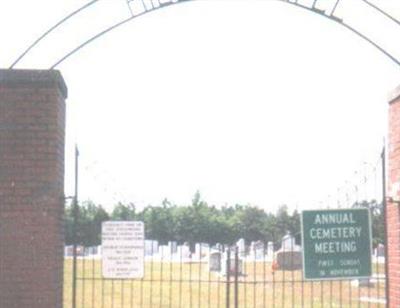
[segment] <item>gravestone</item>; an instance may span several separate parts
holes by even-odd
[[[171,251],[170,246],[166,245],[162,245],[160,246],[159,247],[159,254],[162,259],[167,259],[171,257]]]
[[[73,256],[73,247],[71,244],[70,246],[66,246],[65,249],[65,255],[71,257]],[[76,250],[77,252],[77,256],[84,256],[84,247],[82,246],[77,246]]]
[[[209,245],[205,243],[196,243],[195,245],[195,249],[194,258],[198,260],[200,260],[205,257],[208,256],[209,250]]]
[[[98,247],[96,246],[92,246],[87,248],[87,251],[86,255],[89,256],[96,256],[98,253]]]
[[[243,275],[243,260],[242,258],[238,258],[238,263],[236,266],[235,261],[235,255],[234,251],[231,251],[230,257],[230,261],[229,274],[233,276],[237,273],[239,275]],[[227,257],[228,255],[226,250],[223,254],[221,262],[221,274],[226,277],[228,269],[227,266],[228,261],[227,263],[228,258]]]
[[[301,251],[287,251],[279,250],[276,254],[276,260],[278,267],[279,270],[300,270],[302,267],[302,255]]]
[[[245,240],[243,238],[239,239],[236,243],[237,249],[238,247],[238,252],[240,257],[245,257],[246,253],[246,251]]]
[[[84,256],[84,252],[85,248],[84,247],[79,245],[78,247],[77,245],[76,251],[76,255],[79,256]]]
[[[210,253],[210,245],[207,243],[202,243],[201,246],[201,252],[204,257],[208,257]]]
[[[208,261],[209,267],[209,271],[221,272],[221,265],[222,253],[218,251],[217,251],[215,252],[210,253],[209,258],[209,263]]]
[[[185,259],[190,258],[191,254],[190,250],[190,246],[186,243],[185,244],[177,247],[177,254],[179,258]]]
[[[152,242],[153,248],[152,247],[153,254],[157,254],[159,250],[159,244],[157,240],[153,240],[153,244]]]
[[[170,249],[171,254],[175,254],[177,251],[177,242],[173,241],[169,241],[171,242],[168,242],[168,247],[169,245]]]
[[[153,240],[145,240],[145,256],[150,256],[154,255],[158,253],[158,242]]]
[[[260,241],[255,241],[257,242],[251,242],[250,249],[250,255],[253,259],[258,260],[262,260],[264,257],[264,243]]]
[[[302,268],[302,255],[301,248],[295,244],[295,238],[289,233],[283,237],[282,242],[281,248],[276,254],[276,260],[277,266],[279,270],[298,270]]]
[[[267,254],[268,256],[272,256],[274,252],[274,246],[273,242],[269,241],[267,244]]]
[[[215,245],[215,249],[221,252],[223,251],[223,245],[219,243],[216,243]]]
[[[295,238],[288,232],[282,239],[282,244],[281,249],[284,251],[294,251],[298,250],[298,246],[296,246],[295,242]]]
[[[351,285],[352,287],[369,288],[374,288],[375,286],[375,284],[373,280],[369,278],[361,278],[359,279],[354,279],[351,281]]]
[[[145,256],[151,256],[153,254],[152,249],[152,241],[150,240],[145,240]]]

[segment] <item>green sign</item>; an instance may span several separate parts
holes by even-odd
[[[332,210],[311,210],[302,212],[302,236],[303,258],[303,271],[304,279],[313,280],[368,277],[371,276],[371,256],[372,252],[371,237],[371,226],[370,213],[368,209],[336,209]]]

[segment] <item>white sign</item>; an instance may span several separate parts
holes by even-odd
[[[102,223],[102,273],[104,278],[125,279],[140,278],[144,278],[144,226],[143,222],[137,221],[108,221]]]

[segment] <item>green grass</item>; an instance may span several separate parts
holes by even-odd
[[[77,298],[77,308],[103,307],[107,308],[144,307],[185,307],[226,307],[226,278],[209,272],[206,263],[180,264],[174,263],[146,262],[144,280],[104,280],[101,276],[101,261],[84,261],[78,260]],[[325,307],[384,307],[377,304],[358,303],[360,296],[383,297],[385,292],[383,282],[373,288],[363,288],[351,287],[349,281],[337,282],[302,282],[301,271],[280,271],[272,272],[270,263],[257,262],[256,264],[249,262],[245,266],[245,276],[239,277],[238,290],[239,307],[312,307],[316,308]],[[65,261],[64,302],[64,308],[71,308],[72,288],[72,262],[69,258]],[[230,286],[230,301],[233,308],[234,296],[233,277]],[[374,271],[383,272],[383,266],[377,266]]]

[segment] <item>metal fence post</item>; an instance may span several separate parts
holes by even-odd
[[[385,241],[384,246],[385,244],[385,291],[386,303],[386,307],[389,307],[389,291],[388,268],[389,263],[388,256],[388,248],[387,241],[388,237],[387,228],[387,214],[386,191],[386,149],[384,145],[381,155],[382,173],[382,200],[384,219],[384,229]],[[378,289],[379,287],[379,278],[378,280]]]
[[[227,251],[226,270],[226,308],[230,308],[230,276],[231,258],[231,253],[230,248],[229,246]]]
[[[79,152],[77,147],[75,147],[75,192],[73,208],[73,231],[72,229],[73,237],[73,259],[72,282],[72,308],[76,308],[77,298],[76,299],[77,279],[77,233],[78,213],[79,209],[78,208],[78,162]]]
[[[235,277],[234,284],[234,307],[237,308],[239,307],[238,302],[238,284],[239,266],[239,255],[238,246],[236,246],[235,249],[235,266],[234,279]]]

